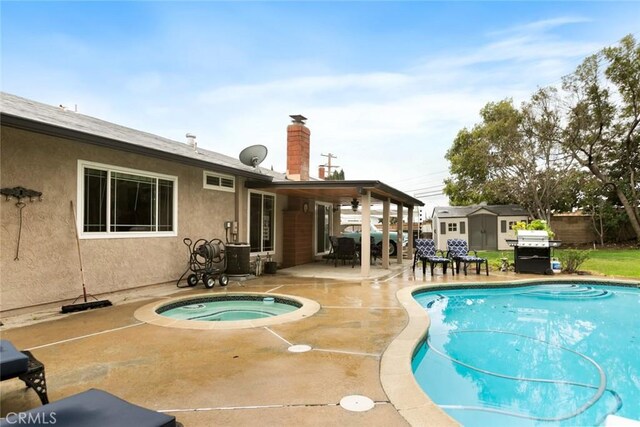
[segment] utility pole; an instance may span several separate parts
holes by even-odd
[[[330,153],[326,154],[321,154],[321,156],[329,158],[326,164],[320,166],[323,166],[327,168],[327,177],[331,177],[332,168],[336,168],[340,167],[336,165],[332,165],[331,160],[336,158],[338,157],[332,154],[333,153]]]

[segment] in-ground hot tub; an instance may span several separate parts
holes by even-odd
[[[278,294],[258,293],[226,293],[222,294],[202,294],[149,304],[138,309],[134,314],[137,319],[154,325],[190,329],[237,329],[273,325],[302,319],[311,316],[319,310],[320,306],[317,302],[304,298]]]

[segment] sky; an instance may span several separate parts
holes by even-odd
[[[198,146],[235,157],[248,145],[263,144],[270,150],[262,166],[286,171],[286,129],[292,113],[306,115],[311,133],[311,174],[316,177],[318,166],[327,162],[322,153],[338,156],[331,162],[344,170],[346,179],[380,180],[425,202],[427,217],[435,206],[447,204],[447,197],[439,194],[449,170],[445,155],[459,130],[479,122],[479,110],[488,103],[510,98],[518,105],[538,88],[557,84],[586,57],[630,34],[640,35],[640,2],[472,1],[354,1],[198,1],[45,2],[0,0],[1,91],[57,106],[62,104],[81,113],[182,142],[187,132],[197,135]]]

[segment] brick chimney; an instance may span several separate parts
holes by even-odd
[[[305,125],[306,118],[301,115],[291,115],[292,123],[287,128],[287,177],[292,180],[301,181],[309,181],[310,148],[310,131]]]
[[[324,180],[325,180],[325,167],[323,166],[319,166],[318,175],[319,179]]]

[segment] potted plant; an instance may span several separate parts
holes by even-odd
[[[543,230],[548,233],[549,239],[553,239],[555,234],[551,229],[546,221],[539,219],[535,219],[528,223],[524,222],[525,221],[520,221],[513,225],[512,228],[516,233],[517,236],[519,230]]]

